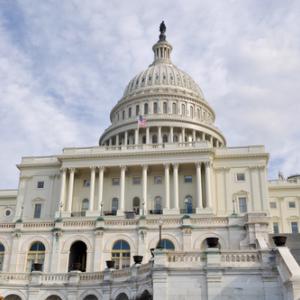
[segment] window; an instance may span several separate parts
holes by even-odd
[[[190,110],[190,117],[193,118],[194,118],[194,109],[191,105]]]
[[[152,138],[152,142],[153,144],[157,144],[158,140],[157,139],[157,135],[153,135]]]
[[[0,244],[0,271],[4,270],[3,269],[4,256],[5,252],[5,248],[1,242]]]
[[[140,115],[139,114],[139,105],[136,105],[136,116]]]
[[[40,218],[41,216],[41,212],[42,204],[38,203],[36,203],[34,207],[34,218]]]
[[[166,114],[168,113],[167,108],[167,102],[163,102],[163,113]]]
[[[115,242],[112,249],[112,260],[115,261],[115,268],[117,269],[121,269],[126,268],[130,266],[130,247],[128,243],[126,241],[122,240],[119,240]]]
[[[112,184],[113,186],[117,186],[120,185],[120,178],[112,178]]]
[[[296,203],[294,201],[290,201],[289,204],[289,208],[296,208]]]
[[[146,138],[145,134],[142,138],[142,143],[145,144],[146,144]]]
[[[193,213],[193,209],[192,196],[188,195],[189,196],[186,196],[184,200],[185,208],[185,213],[189,213],[187,214]]]
[[[173,137],[173,142],[178,142],[178,137],[179,136],[175,135]]]
[[[181,115],[185,116],[184,115],[186,114],[185,109],[185,104],[182,104],[181,107]]]
[[[242,213],[246,213],[247,211],[247,204],[246,197],[240,197],[238,198],[239,212]]]
[[[44,263],[45,255],[45,247],[43,243],[39,242],[34,242],[31,246],[28,253],[27,258],[27,265],[26,269],[28,273],[29,272],[33,270],[33,264],[36,263],[42,264]]]
[[[162,198],[160,196],[156,196],[154,200],[154,213],[157,214],[161,214],[162,210]]]
[[[176,103],[173,103],[172,106],[172,112],[173,114],[177,114],[177,107]]]
[[[198,107],[197,112],[197,116],[199,120],[201,117],[200,109]]]
[[[118,198],[114,197],[112,200],[112,211],[115,215],[117,213],[119,200]]]
[[[298,223],[296,222],[291,222],[291,229],[293,234],[299,233],[298,232]]]
[[[168,143],[168,135],[164,134],[166,135],[163,135],[163,143]]]
[[[279,232],[279,224],[277,223],[273,223],[273,232],[274,234],[278,234]]]
[[[6,209],[5,212],[5,216],[7,217],[11,215],[11,209]]]
[[[154,184],[162,184],[162,176],[154,176]]]
[[[37,184],[37,188],[41,189],[44,188],[44,181],[38,181]]]
[[[133,210],[135,214],[139,215],[140,207],[140,199],[138,197],[134,197],[133,200]]]
[[[175,250],[175,246],[174,245],[170,240],[166,239],[162,239],[159,246],[163,249],[170,250]],[[159,242],[158,243],[159,245]]]
[[[134,185],[138,185],[141,184],[141,177],[134,177],[132,178],[132,182]]]
[[[123,109],[122,114],[122,118],[124,121],[125,117],[125,111]]]
[[[132,114],[132,109],[133,108],[129,107],[128,112],[128,117],[131,118]]]
[[[277,208],[277,203],[275,202],[270,202],[270,208],[275,209]]]
[[[145,103],[144,106],[144,115],[147,115],[148,113],[148,103]]]
[[[153,112],[154,114],[158,113],[158,106],[157,102],[154,102],[153,105]]]
[[[84,179],[83,182],[83,186],[85,187],[89,187],[90,185],[90,180],[86,179]]]
[[[87,211],[89,208],[89,200],[85,198],[85,199],[82,200],[81,211]]]
[[[237,173],[236,176],[237,181],[245,181],[245,174],[243,173]]]
[[[192,176],[190,175],[185,175],[184,178],[184,182],[187,183],[192,183]]]

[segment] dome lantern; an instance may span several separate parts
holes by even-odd
[[[166,37],[165,33],[166,31],[166,27],[164,21],[161,22],[159,29],[160,30],[159,41],[155,44],[154,44],[152,48],[154,53],[154,63],[153,61],[152,65],[159,63],[171,64],[170,54],[172,50],[172,46],[166,41]]]

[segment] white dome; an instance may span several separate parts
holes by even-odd
[[[162,61],[162,62],[155,63],[150,66],[144,71],[140,73],[132,79],[129,83],[126,88],[123,96],[124,98],[142,91],[146,91],[148,89],[152,89],[158,87],[184,89],[195,94],[204,100],[204,97],[202,91],[192,78],[186,73],[177,68],[176,66],[170,63],[166,63]]]

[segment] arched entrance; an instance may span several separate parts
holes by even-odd
[[[115,268],[117,269],[121,269],[126,268],[130,266],[130,245],[124,240],[119,240],[115,242],[112,249],[112,260],[115,261]]]
[[[145,290],[140,297],[139,300],[152,300],[153,299],[152,295],[147,291],[149,290]]]
[[[4,300],[22,300],[18,295],[12,294],[13,295],[9,295],[4,298]]]
[[[98,300],[98,298],[94,295],[89,295],[83,298],[85,299],[82,300]]]
[[[73,243],[70,249],[69,260],[69,271],[76,270],[84,272],[86,271],[86,265],[87,251],[87,247],[85,243],[81,241],[77,241]]]
[[[0,244],[0,271],[4,270],[3,269],[3,265],[4,259],[5,248],[1,242]]]
[[[49,296],[45,299],[48,300],[62,300],[59,296],[55,295],[50,295],[52,296]]]
[[[117,300],[129,300],[128,296],[124,293],[122,293],[118,295],[116,299]]]
[[[27,272],[30,272],[34,270],[34,265],[37,264],[41,265],[41,269],[43,269],[43,267],[45,256],[45,247],[43,243],[37,241],[31,244],[27,257],[27,266],[26,268]]]

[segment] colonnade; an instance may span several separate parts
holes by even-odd
[[[221,147],[222,145],[221,141],[209,134],[193,129],[179,128],[175,127],[157,126],[154,126],[143,129],[138,129],[138,128],[125,131],[114,135],[105,140],[101,143],[110,146],[117,145],[122,145],[126,146],[129,144],[153,144],[157,143],[159,144],[167,142],[167,143],[180,142],[184,143],[185,142],[208,141],[215,147]],[[157,136],[156,142],[150,141],[150,133]],[[163,132],[163,128],[167,128],[169,130],[167,132]],[[164,141],[163,136],[167,135],[167,141]]]
[[[211,191],[211,162],[195,162],[196,174],[196,211],[198,212],[205,208],[212,208]],[[179,163],[165,164],[164,165],[164,194],[165,200],[164,211],[172,211],[178,213],[180,208],[179,197]],[[101,210],[103,206],[104,177],[105,167],[90,167],[90,174],[89,211],[92,212]],[[60,204],[63,211],[70,213],[72,212],[73,197],[74,189],[74,182],[75,168],[63,168],[62,171],[61,181]],[[126,166],[120,166],[120,200],[118,210],[118,214],[120,215],[124,214],[125,209],[126,191]],[[149,165],[142,165],[142,201],[144,213],[147,214],[149,207],[147,195],[148,183],[148,169]],[[171,187],[170,182],[170,174],[171,166],[173,171],[173,200],[171,205],[170,192]],[[96,176],[98,181],[98,195],[95,197],[95,186]],[[204,165],[205,172],[200,171],[203,163]],[[95,210],[95,198],[97,200],[97,207]],[[201,189],[205,189],[204,193]],[[204,194],[205,200],[202,198]],[[204,181],[201,177],[204,176]]]

